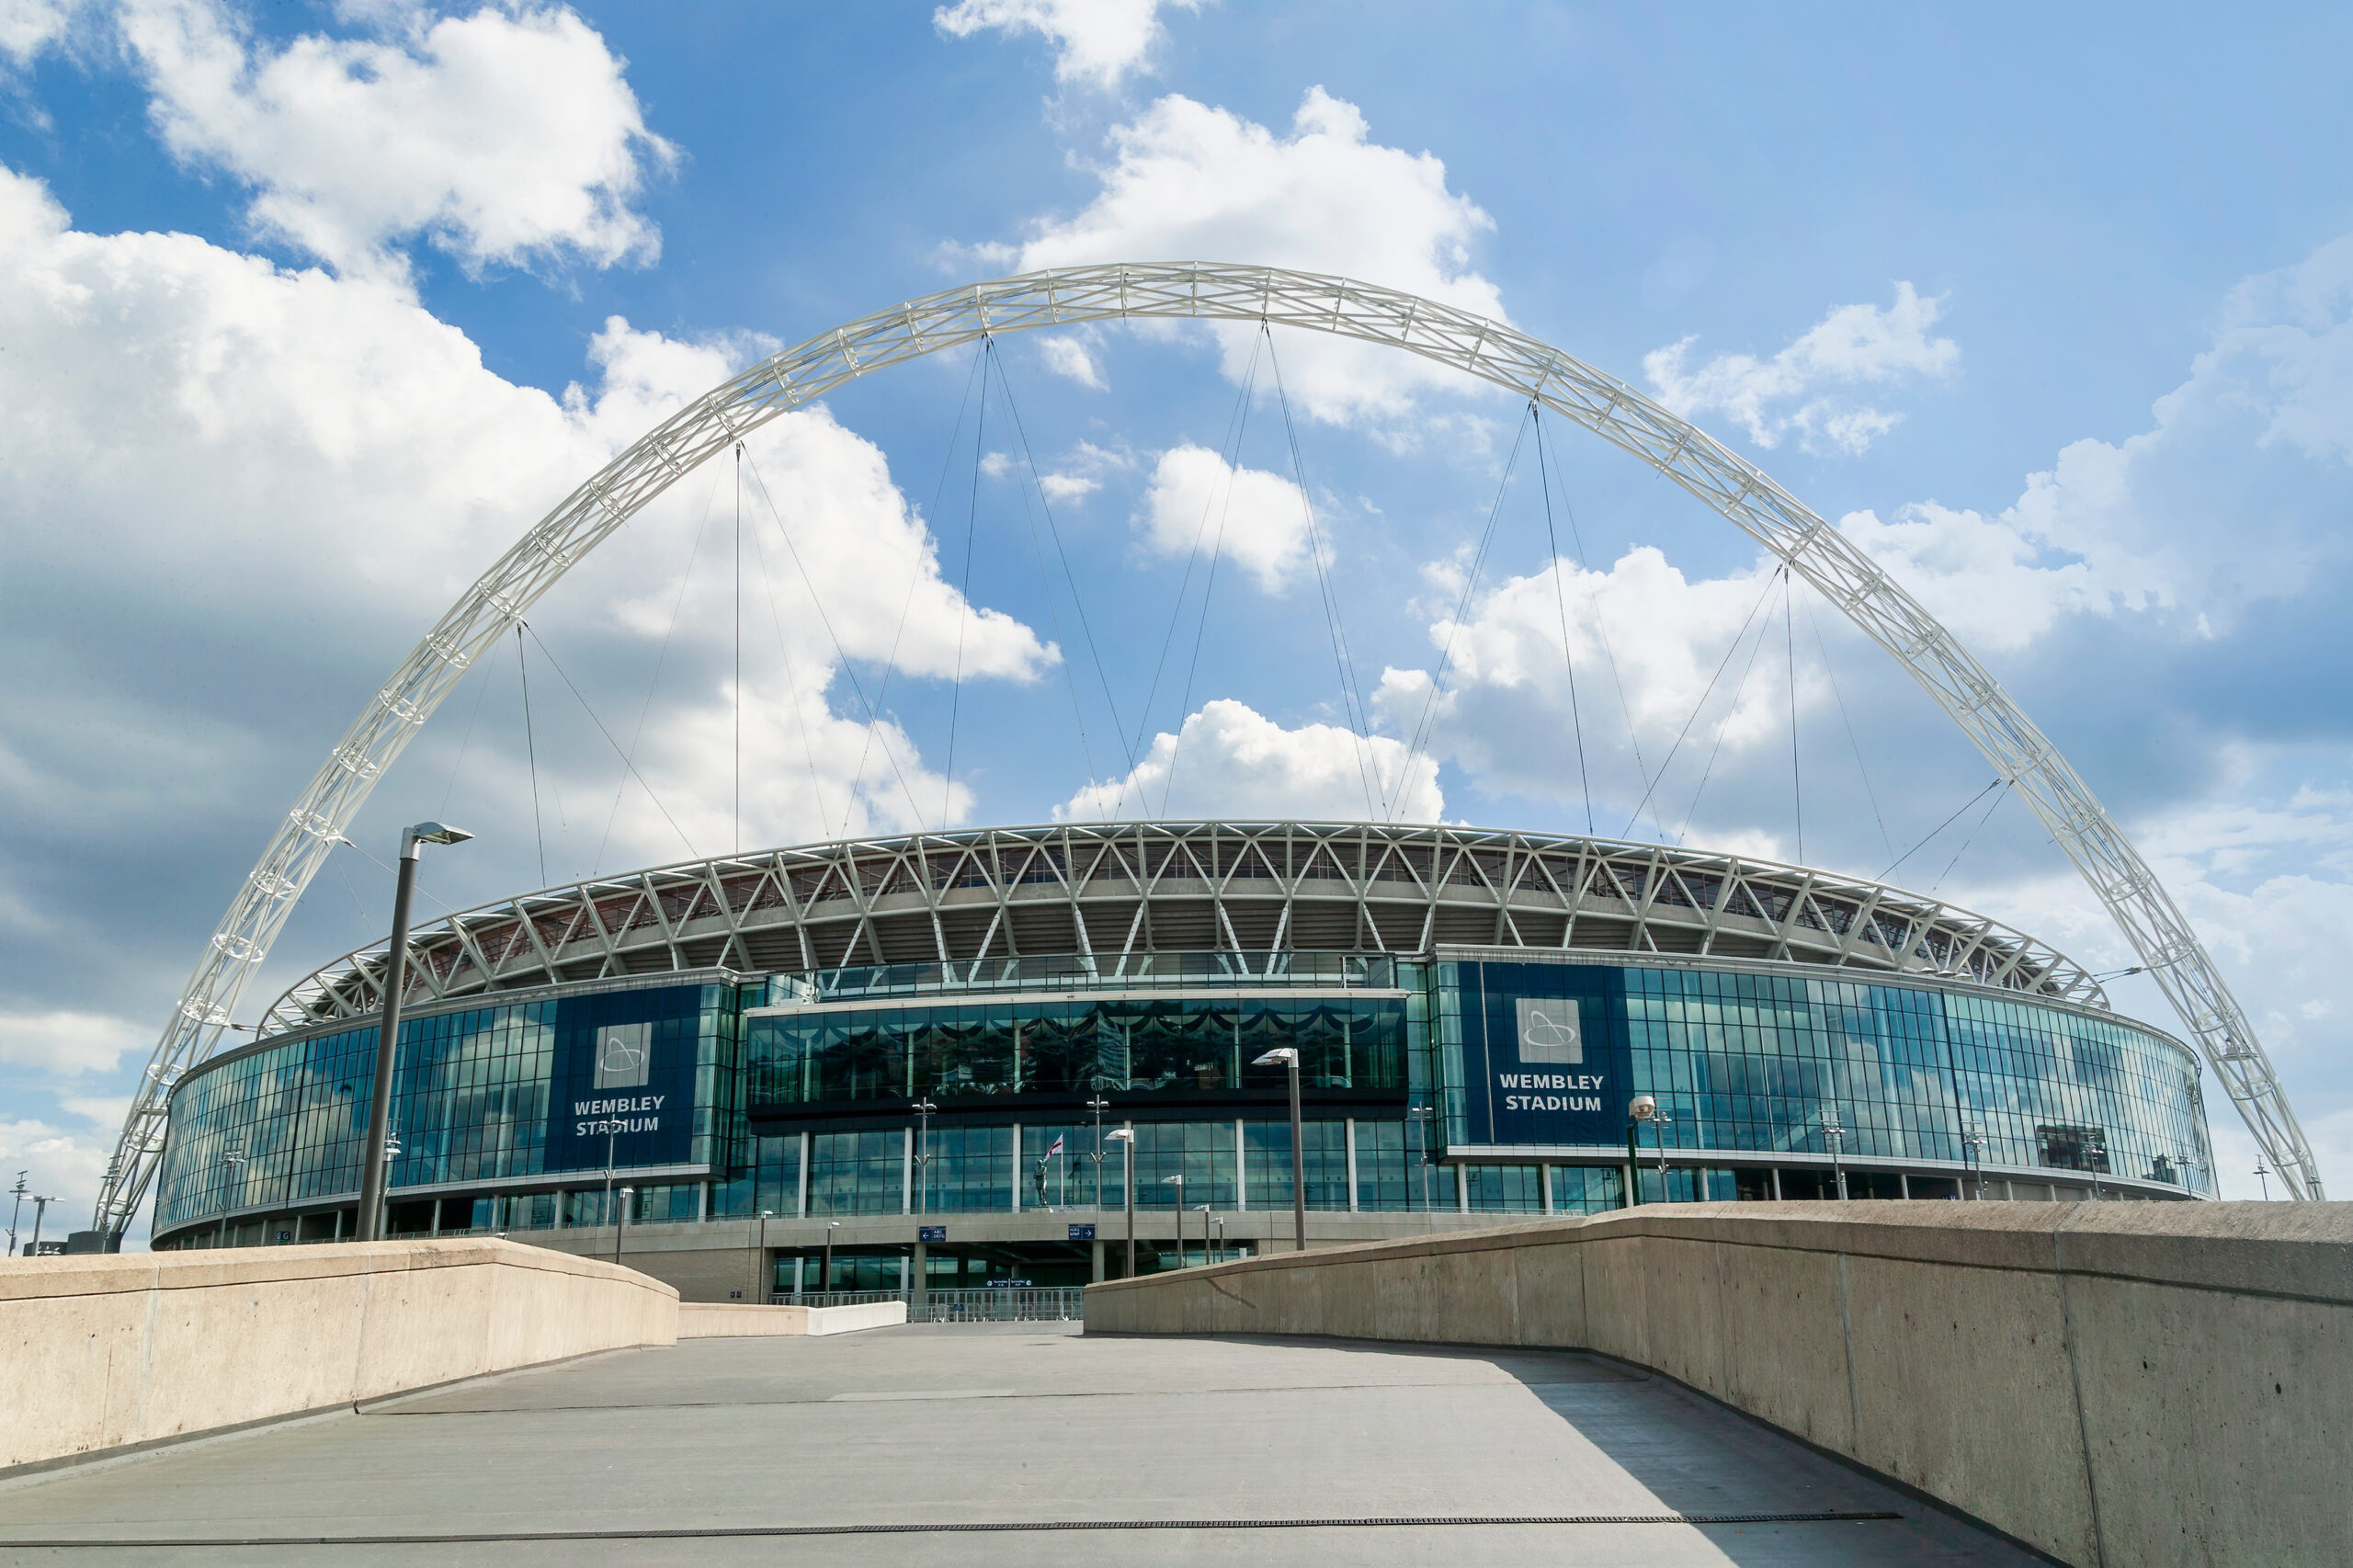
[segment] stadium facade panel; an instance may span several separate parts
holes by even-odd
[[[986,1244],[933,1248],[926,1271],[1075,1282],[1097,1275],[1111,1229],[1074,1239],[1122,1199],[1116,1126],[1133,1124],[1136,1205],[1158,1220],[1145,1267],[1183,1256],[1168,1216],[1179,1204],[1227,1217],[1238,1245],[1288,1223],[1293,1196],[1287,1078],[1255,1061],[1274,1045],[1302,1052],[1302,1161],[1315,1234],[1367,1236],[1516,1213],[1585,1211],[1640,1199],[1833,1196],[1976,1196],[2208,1197],[2211,1167],[2196,1060],[2177,1040],[2112,1012],[2092,976],[2025,934],[1920,896],[1802,869],[1650,846],[1448,828],[1219,823],[1047,827],[876,839],[718,859],[583,883],[454,915],[415,933],[393,1103],[392,1233],[499,1232],[589,1252],[609,1244],[621,1187],[629,1222],[683,1249],[739,1249],[762,1214],[770,1290],[812,1289],[829,1237],[835,1290],[903,1285],[915,1220],[976,1221]],[[288,989],[253,1045],[209,1060],[175,1085],[153,1226],[158,1247],[327,1239],[349,1233],[372,1071],[384,950],[353,953]],[[1628,1099],[1648,1093],[1663,1111],[1628,1156]]]

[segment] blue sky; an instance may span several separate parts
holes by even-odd
[[[895,301],[1024,267],[1090,260],[1229,259],[1351,274],[1496,313],[1684,411],[1840,524],[1991,663],[2154,858],[2233,976],[2337,1186],[2353,1180],[2353,1076],[2338,1046],[2353,999],[2338,954],[2353,914],[2343,522],[2353,490],[2353,235],[2342,8],[1975,7],[1965,18],[1864,7],[1317,6],[972,0],[955,6],[233,5],[222,0],[0,0],[0,1165],[85,1206],[122,1101],[197,950],[276,819],[372,688],[458,589],[602,460],[747,359]],[[1595,440],[1551,427],[1558,565],[1518,409],[1391,357],[1278,335],[1300,462],[1246,335],[1112,330],[1003,343],[981,399],[967,355],[904,366],[762,433],[745,483],[745,811],[732,823],[734,474],[690,477],[537,608],[529,737],[511,659],[471,677],[386,779],[239,1009],[382,930],[397,824],[443,812],[483,836],[433,864],[433,895],[466,905],[573,875],[850,832],[1131,811],[1362,813],[1298,485],[1303,480],[1402,815],[1574,831],[1587,820],[1569,736],[1584,723],[1597,826],[1794,858],[1792,683],[1808,860],[1872,876],[1992,777],[1898,671],[1801,591],[1786,608],[1740,535]],[[2029,815],[2010,801],[1915,850],[1893,879],[1974,904],[2109,970],[2134,960]],[[1171,620],[1194,535],[1211,514],[1226,527],[1216,590]],[[1029,530],[1050,504],[1103,667]],[[1787,622],[1780,660],[1740,650],[1713,698],[1700,693],[1749,616]],[[2225,1190],[2254,1193],[2252,1149],[2212,1094]],[[1689,719],[1694,737],[1637,820],[1641,783]],[[648,790],[625,780],[596,724],[631,734]],[[1199,663],[1143,701],[1165,641]],[[1464,571],[1491,514],[1495,544],[1464,598]],[[1569,709],[1561,607],[1584,696]],[[2137,981],[2119,1004],[2170,1024]]]

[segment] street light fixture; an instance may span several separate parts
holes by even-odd
[[[1420,1153],[1419,1162],[1422,1182],[1426,1224],[1432,1207],[1430,1182],[1432,1162],[1429,1150],[1431,1125],[1435,1116],[1435,1107],[1426,1104],[1410,1107],[1408,1115],[1420,1130]]]
[[[765,1227],[773,1211],[763,1210],[758,1212],[758,1248],[753,1278],[751,1283],[757,1301],[765,1305],[772,1296],[773,1273],[765,1242]]]
[[[1305,1200],[1301,1093],[1301,1075],[1300,1051],[1294,1047],[1278,1047],[1254,1059],[1253,1065],[1284,1064],[1288,1070],[1294,1202],[1294,1233],[1295,1251],[1305,1252]]]
[[[1176,1266],[1180,1268],[1184,1267],[1183,1254],[1184,1230],[1182,1216],[1184,1210],[1184,1192],[1185,1177],[1181,1172],[1176,1175],[1163,1178],[1163,1185],[1174,1185],[1176,1188]]]
[[[826,1229],[822,1276],[820,1285],[821,1291],[830,1292],[832,1286],[831,1269],[835,1240],[834,1233],[839,1227],[840,1221],[828,1221]]]
[[[915,1208],[918,1222],[917,1233],[910,1258],[911,1273],[908,1282],[909,1309],[912,1321],[926,1321],[927,1311],[928,1261],[922,1222],[927,1218],[928,1168],[931,1159],[928,1139],[928,1119],[938,1108],[926,1096],[915,1102],[911,1108],[919,1118],[918,1144],[912,1159],[918,1183]]]
[[[1214,1261],[1211,1249],[1211,1205],[1204,1203],[1194,1207],[1202,1216],[1202,1232],[1205,1267]]]
[[[53,1195],[33,1195],[32,1199],[36,1208],[36,1219],[27,1256],[39,1256],[40,1240],[46,1206],[59,1199]]]
[[[623,1233],[635,1191],[633,1187],[624,1186],[620,1190],[620,1208],[614,1215],[615,1230],[613,1263],[618,1267],[621,1260]]]
[[[20,1170],[15,1184],[9,1190],[13,1198],[12,1213],[7,1233],[7,1256],[13,1256],[17,1254],[17,1225],[22,1204],[28,1192],[27,1178],[29,1171]]]
[[[472,833],[438,823],[426,821],[403,830],[390,948],[387,959],[381,1014],[368,1129],[363,1146],[365,1161],[356,1238],[367,1243],[382,1239],[388,1166],[386,1151],[402,1003],[405,984],[410,911],[418,863],[424,844],[451,846],[472,838]]]
[[[1100,1093],[1098,1081],[1096,1094],[1085,1105],[1093,1113],[1095,1127],[1095,1148],[1092,1155],[1094,1180],[1093,1191],[1095,1196],[1094,1210],[1101,1210],[1101,1187],[1104,1133],[1102,1123],[1103,1115],[1110,1104]]]
[[[1845,1201],[1848,1197],[1847,1185],[1841,1156],[1845,1131],[1835,1110],[1825,1108],[1822,1113],[1821,1130],[1833,1162],[1836,1190],[1838,1200]]]
[[[1629,1207],[1639,1206],[1642,1200],[1640,1195],[1638,1138],[1640,1126],[1658,1116],[1655,1097],[1644,1092],[1631,1097],[1628,1107],[1627,1139],[1628,1165],[1627,1169]],[[1660,1196],[1665,1199],[1664,1181]]]
[[[1108,1140],[1120,1142],[1123,1154],[1123,1193],[1126,1216],[1126,1261],[1124,1278],[1135,1278],[1136,1246],[1134,1204],[1134,1174],[1133,1169],[1135,1135],[1132,1124],[1129,1123],[1107,1134]]]
[[[2096,1135],[2084,1145],[2085,1159],[2091,1178],[2093,1201],[2101,1201],[2103,1197],[2100,1183],[2101,1166],[2109,1154],[2103,1137]]]
[[[1974,1200],[1984,1201],[1985,1182],[1983,1160],[1987,1141],[1981,1128],[1975,1124],[1969,1124],[1961,1140],[1970,1168],[1974,1173]]]

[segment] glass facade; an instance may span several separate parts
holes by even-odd
[[[1988,1165],[2082,1182],[2091,1175],[2208,1194],[2211,1166],[2196,1060],[2175,1040],[2116,1017],[1967,986],[1854,983],[1790,965],[1462,960],[1421,963],[1370,954],[1156,954],[1109,971],[1080,958],[872,967],[730,984],[614,983],[404,1019],[393,1106],[393,1230],[532,1230],[609,1223],[607,1162],[633,1190],[631,1222],[1119,1208],[1122,1153],[1103,1132],[1131,1122],[1137,1207],[1189,1210],[1284,1210],[1292,1203],[1287,1070],[1254,1060],[1278,1045],[1300,1051],[1307,1202],[1317,1210],[1579,1213],[1623,1204],[1626,1098],[1647,1091],[1665,1115],[1643,1132],[1639,1199],[1814,1197],[1836,1127],[1853,1196],[1957,1196],[1972,1131]],[[176,1085],[156,1194],[157,1236],[256,1212],[323,1213],[356,1194],[377,1031],[359,1025],[267,1041],[202,1065]],[[919,1137],[915,1101],[937,1106]]]
[[[404,1017],[391,1116],[391,1189],[522,1181],[585,1166],[549,1160],[551,1133],[604,1165],[605,1141],[578,1131],[587,1118],[568,1114],[586,1096],[618,1098],[631,1090],[596,1088],[594,1072],[572,1072],[596,1054],[597,1037],[619,1025],[649,1062],[668,1063],[684,1089],[665,1131],[653,1135],[665,1157],[654,1163],[616,1148],[620,1165],[733,1165],[740,1115],[740,1000],[735,987],[661,985]],[[320,1033],[283,1044],[266,1042],[190,1074],[172,1094],[170,1131],[156,1184],[156,1228],[159,1232],[204,1215],[268,1207],[294,1207],[358,1191],[379,1031],[374,1026]]]

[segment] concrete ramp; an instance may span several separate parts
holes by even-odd
[[[1658,1371],[1813,1444],[1931,1495],[2064,1562],[2108,1567],[2353,1563],[2353,1515],[2343,1495],[2353,1402],[2353,1203],[1848,1203],[1666,1205],[1411,1241],[1289,1254],[1089,1287],[1088,1334],[1336,1335],[1353,1339],[1589,1349]]]

